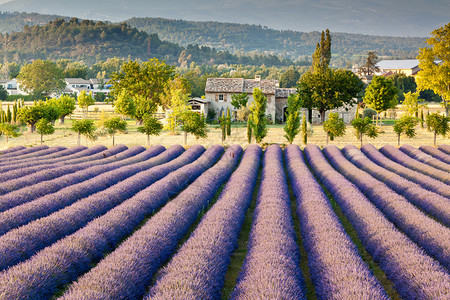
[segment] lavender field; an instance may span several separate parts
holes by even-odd
[[[167,148],[118,145],[109,149],[103,146],[69,148],[41,146],[27,148],[20,146],[0,151],[0,299],[327,299],[450,299],[450,147],[445,145],[440,147],[384,146],[379,149],[367,144],[360,149],[350,145],[340,149],[332,145],[322,149],[312,144],[302,149],[293,144],[283,149],[276,145],[269,146],[264,150],[254,144],[243,150],[238,144],[226,148],[216,144],[207,148],[197,145],[185,149],[178,145]]]

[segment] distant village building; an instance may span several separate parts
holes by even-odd
[[[199,106],[206,112],[210,109],[214,110],[217,116],[221,116],[224,111],[225,114],[228,107],[234,116],[237,110],[231,105],[232,95],[237,94],[246,93],[249,97],[248,104],[253,103],[253,89],[257,88],[261,89],[263,93],[267,98],[267,105],[266,114],[272,122],[283,123],[286,121],[287,99],[290,94],[297,94],[296,88],[279,88],[279,84],[278,80],[261,79],[258,75],[255,79],[231,78],[208,78],[206,83],[205,94],[205,99],[195,98],[190,100],[191,107],[199,110],[198,106],[203,104],[204,106]],[[356,105],[352,107],[340,108],[331,112],[338,112],[341,118],[347,123],[353,120],[356,109]],[[313,123],[320,123],[320,115],[317,110],[313,110]]]
[[[380,75],[387,76],[394,74],[398,74],[402,73],[408,76],[414,76],[420,71],[419,64],[419,60],[383,60],[377,63],[380,70]]]
[[[0,79],[0,85],[2,85],[5,89],[7,91],[8,95],[17,95],[18,93],[18,87],[17,80],[15,79]]]
[[[66,86],[62,93],[73,93],[78,96],[81,91],[86,91],[87,93],[92,92],[93,96],[99,93],[109,94],[110,90],[109,89],[109,85],[105,84],[110,80],[105,78],[102,82],[97,79],[91,79],[87,80],[80,78],[65,78]]]

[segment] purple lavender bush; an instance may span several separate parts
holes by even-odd
[[[393,146],[389,145],[384,145],[379,151],[392,160],[406,167],[432,177],[445,183],[448,185],[450,184],[450,178],[449,173],[435,168],[431,166],[421,162],[409,156],[403,152]]]
[[[450,155],[450,145],[440,145],[439,144],[438,149],[441,151],[449,155]]]
[[[309,170],[304,161],[303,154],[297,145],[288,145],[285,150],[285,159],[287,169],[297,203],[297,211],[305,247],[308,254],[308,262],[312,279],[318,299],[388,299],[387,295],[360,256],[358,250],[349,237],[340,223],[320,185]]]
[[[170,257],[177,246],[178,241],[182,238],[203,208],[205,208],[212,199],[219,188],[229,177],[237,164],[242,151],[240,146],[234,145],[229,147],[219,162],[205,172],[176,197],[163,207],[138,230],[126,240],[114,251],[97,264],[94,268],[79,279],[61,299],[138,299],[143,297],[153,276],[166,260]]]
[[[360,150],[371,160],[378,165],[395,173],[415,183],[428,190],[436,193],[448,198],[450,198],[450,190],[446,184],[429,176],[423,174],[412,170],[401,165],[391,160],[385,156],[372,145],[366,144]]]
[[[195,146],[185,155],[179,155],[184,151],[183,147],[177,145],[170,148],[161,155],[167,156],[168,160],[179,157],[167,163],[147,168],[136,174],[105,190],[89,196],[80,200],[75,203],[48,216],[34,221],[24,226],[12,230],[0,237],[0,251],[3,255],[0,265],[0,270],[4,269],[26,259],[45,247],[70,234],[81,228],[87,223],[93,219],[105,214],[106,212],[156,181],[162,178],[172,171],[190,162],[185,159],[186,155],[190,158],[189,153],[196,152]]]
[[[382,182],[376,179],[347,160],[336,146],[328,146],[322,151],[335,169],[359,188],[367,197],[386,217],[429,254],[433,256],[447,268],[450,268],[450,229],[427,216],[402,196],[396,193]]]
[[[63,176],[51,181],[35,185],[29,188],[34,196],[42,194],[45,195],[0,213],[0,235],[1,235],[12,229],[26,224],[36,219],[44,217],[75,202],[80,199],[99,192],[106,189],[138,172],[144,166],[149,166],[167,162],[168,155],[160,154],[165,148],[161,146],[155,146],[137,155],[126,158],[120,161],[105,165],[86,169],[69,175]],[[23,189],[3,196],[4,201],[11,197],[9,204],[13,203],[15,199],[25,200],[26,197],[17,197],[18,193],[23,195]],[[48,193],[53,189],[61,189],[53,193]],[[159,154],[159,157],[154,157]],[[136,164],[143,161],[143,163]]]
[[[1,156],[0,165],[7,163],[12,160],[20,159],[22,158],[26,158],[26,155],[40,151],[42,151],[50,148],[46,145],[39,145],[41,146],[36,146],[28,148],[25,148],[20,150],[7,153]]]
[[[0,158],[4,158],[3,157],[7,155],[5,154],[10,154],[10,153],[26,149],[24,146],[14,146],[16,147],[7,148],[9,149],[0,150]]]
[[[60,287],[69,283],[91,268],[93,264],[102,258],[105,252],[112,250],[127,236],[131,234],[139,224],[159,207],[168,201],[170,197],[179,192],[199,176],[207,169],[218,160],[223,151],[223,146],[212,146],[199,158],[193,162],[169,174],[111,210],[103,216],[93,220],[81,229],[39,252],[29,260],[15,266],[8,270],[5,278],[15,278],[21,280],[21,285],[9,284],[7,279],[1,283],[6,285],[3,291],[11,298],[21,298],[25,296],[35,298],[49,298]],[[185,152],[184,157],[189,161],[199,156],[205,149],[200,146],[196,146]]]
[[[359,189],[340,174],[327,162],[323,154],[317,146],[308,144],[305,148],[305,156],[313,171],[340,206],[343,212],[352,224],[364,246],[385,273],[390,281],[394,284],[398,293],[406,299],[446,299],[450,297],[450,276],[447,270],[436,261],[424,253],[425,252],[403,234],[397,230],[375,206],[363,195]]]
[[[403,196],[410,202],[435,218],[446,226],[450,226],[450,210],[449,199],[433,192],[426,190],[419,185],[404,178],[379,166],[370,160],[358,149],[354,146],[348,145],[341,150],[344,154],[354,165],[363,170],[384,183],[397,193]]]
[[[261,148],[255,145],[250,145],[246,150],[238,167],[230,178],[215,204],[205,215],[196,229],[165,268],[161,270],[155,286],[150,290],[148,299],[220,299],[226,273],[232,251],[236,248],[239,235],[246,213],[252,199],[253,190],[255,186],[262,153]]]
[[[435,158],[440,160],[445,163],[450,164],[450,154],[448,154],[443,151],[427,145],[424,145],[419,147],[419,150],[432,156]]]
[[[271,145],[266,149],[263,161],[262,178],[255,209],[253,221],[248,243],[248,251],[234,291],[230,299],[305,299],[305,295],[300,267],[299,249],[296,240],[291,213],[289,193],[283,166],[282,152],[279,146]]]
[[[50,155],[66,150],[67,148],[59,146],[55,146],[57,147],[48,147],[45,149],[41,149],[30,153],[15,157],[10,157],[6,160],[2,160],[1,165],[7,165],[32,159],[38,159],[45,158]],[[32,148],[36,148],[38,147],[34,147]]]
[[[409,145],[401,145],[400,150],[408,155],[413,158],[419,161],[429,165],[437,169],[439,169],[443,171],[450,172],[450,164],[443,162],[440,160],[416,148]]]

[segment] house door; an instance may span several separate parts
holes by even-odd
[[[284,107],[283,110],[283,123],[285,123],[287,119],[287,107]]]

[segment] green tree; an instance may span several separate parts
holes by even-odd
[[[400,138],[402,134],[406,135],[407,137],[412,138],[416,135],[415,127],[418,123],[418,119],[417,118],[410,115],[403,115],[400,119],[396,120],[395,123],[393,127],[394,132],[397,134],[398,140],[398,146],[400,146]]]
[[[32,133],[33,132],[35,131],[35,125],[40,119],[45,117],[44,105],[38,105],[38,103],[33,104],[35,105],[30,105],[22,107],[18,110],[18,117],[19,121],[27,124],[28,126],[28,131]]]
[[[300,110],[302,106],[302,101],[301,103],[300,98],[296,95],[290,94],[287,99],[287,116],[286,123],[284,127],[285,135],[284,135],[287,140],[291,144],[300,130]]]
[[[248,102],[249,97],[247,93],[242,93],[240,94],[234,94],[231,96],[232,100],[231,101],[231,105],[237,110],[238,110],[242,107],[246,107]]]
[[[442,135],[444,138],[450,131],[450,117],[444,116],[436,112],[428,115],[427,115],[426,119],[427,125],[434,134],[434,144],[436,147],[437,141],[437,135]]]
[[[371,119],[367,117],[363,119],[362,118],[358,118],[351,121],[351,123],[354,128],[356,137],[360,140],[360,144],[362,148],[363,142],[363,136],[366,135],[371,138],[376,138],[379,134],[377,127],[373,125]]]
[[[372,75],[376,72],[379,71],[379,67],[377,65],[378,61],[378,57],[377,52],[373,51],[369,51],[368,54],[367,58],[365,60],[364,64],[358,69],[358,73],[364,75],[369,76],[367,75]]]
[[[327,69],[331,60],[331,37],[329,29],[326,29],[326,32],[322,31],[321,35],[321,39],[320,43],[317,43],[315,52],[313,53],[312,60],[313,58],[312,67],[312,72],[316,72],[320,70],[324,70]]]
[[[88,139],[92,140],[96,139],[95,130],[96,132],[96,127],[93,120],[83,119],[81,120],[74,120],[72,124],[71,130],[77,133],[78,135],[78,143],[76,144],[80,145],[80,136],[83,135]]]
[[[36,124],[36,130],[40,135],[41,136],[40,138],[41,146],[43,143],[43,136],[53,134],[55,131],[55,129],[52,123],[46,119],[45,118],[41,118]]]
[[[7,91],[3,85],[0,85],[0,100],[7,100],[8,94],[8,92]]]
[[[297,90],[304,107],[309,109],[310,111],[314,108],[318,110],[320,114],[322,123],[325,120],[326,111],[348,105],[353,105],[357,102],[356,98],[359,93],[363,89],[364,85],[362,81],[352,72],[347,70],[337,70],[326,68],[328,69],[320,69],[314,72],[309,71],[302,75],[297,86]]]
[[[226,119],[225,114],[222,110],[222,115],[219,119],[221,131],[221,135],[222,143],[223,144],[226,139]]]
[[[186,146],[187,144],[187,134],[193,134],[196,138],[197,139],[202,138],[206,138],[207,136],[205,119],[203,115],[196,112],[190,111],[188,111],[183,114],[182,119],[182,124],[181,128],[184,133],[184,142]]]
[[[0,133],[6,136],[6,143],[8,143],[9,138],[12,137],[16,137],[20,136],[19,127],[16,125],[9,124],[5,123],[0,123]]]
[[[417,86],[415,80],[413,76],[408,76],[403,73],[396,73],[387,77],[391,80],[396,88],[397,88],[398,92],[398,103],[403,103],[404,99],[404,94],[410,92],[416,92]],[[422,92],[423,95],[426,92]]]
[[[156,135],[156,136],[160,135],[161,132],[163,128],[163,126],[159,120],[154,117],[150,115],[145,115],[143,119],[142,126],[138,127],[137,130],[142,133],[147,135],[147,142],[148,148],[150,145],[150,136],[152,135]]]
[[[249,117],[247,121],[247,140],[249,144],[251,144],[252,138],[252,129],[251,118]]]
[[[228,136],[232,135],[231,134],[231,116],[229,106],[227,109],[226,122],[227,137]]]
[[[12,119],[12,114],[10,109],[10,105],[8,103],[7,107],[6,116],[6,121],[7,123],[11,123]]]
[[[107,130],[110,135],[112,135],[113,141],[113,147],[115,144],[115,134],[118,132],[126,133],[127,128],[127,124],[125,120],[121,120],[120,117],[114,117],[109,119],[104,122],[104,126]]]
[[[307,145],[308,133],[308,127],[306,118],[305,113],[303,113],[302,118],[302,123],[301,127],[302,133],[302,141],[304,145]]]
[[[49,96],[53,93],[60,93],[66,86],[62,70],[58,68],[54,62],[38,59],[29,64],[22,67],[17,78],[21,88],[27,92],[34,95],[38,98]]]
[[[176,129],[180,122],[181,117],[188,111],[191,109],[188,103],[189,98],[187,93],[186,93],[181,89],[170,90],[167,95],[171,95],[170,96],[168,107],[171,111],[169,113],[167,127],[174,134],[176,133]]]
[[[398,103],[397,98],[397,88],[394,86],[392,81],[381,76],[374,76],[371,82],[367,87],[363,99],[365,104],[377,112],[377,120],[376,124],[378,125],[379,114],[391,108],[395,108]]]
[[[409,115],[414,117],[417,118],[419,117],[419,111],[423,111],[423,108],[427,108],[426,104],[421,104],[419,100],[419,92],[418,92],[413,93],[409,92],[404,94],[404,100],[402,104],[403,104],[405,112]]]
[[[137,61],[127,61],[122,67],[120,72],[112,74],[110,82],[112,84],[111,95],[116,98],[123,89],[126,89],[132,97],[134,97],[136,104],[136,118],[139,123],[142,122],[144,115],[152,113],[156,111],[158,105],[161,105],[161,97],[164,93],[165,88],[168,84],[175,76],[174,67],[166,65],[166,63],[155,58],[153,58],[146,62],[140,63]]]
[[[116,113],[133,118],[135,118],[134,117],[136,113],[136,105],[134,100],[130,95],[127,90],[123,89],[119,94],[114,102],[114,109]]]
[[[46,101],[51,104],[55,107],[58,112],[59,118],[59,122],[60,124],[64,124],[65,118],[67,116],[71,114],[72,114],[75,109],[76,99],[68,95],[62,95],[58,98],[53,98]]]
[[[333,141],[335,137],[340,137],[344,135],[346,130],[346,127],[344,122],[342,118],[339,118],[339,114],[337,113],[330,113],[328,118],[323,124],[324,131],[326,132],[326,144],[328,145],[329,138],[332,142]]]
[[[250,107],[252,113],[249,119],[251,118],[252,130],[254,136],[257,143],[260,143],[267,134],[267,130],[266,126],[267,120],[265,115],[265,111],[267,106],[267,99],[259,88],[254,88],[253,93],[253,102]]]
[[[433,31],[432,33],[432,37],[426,40],[427,44],[432,47],[425,47],[420,49],[418,57],[419,62],[419,66],[421,70],[418,75],[416,80],[418,90],[420,91],[428,89],[432,90],[442,98],[442,105],[444,106],[447,118],[449,116],[450,102],[450,22],[442,27]],[[435,62],[439,60],[439,64]]]
[[[86,114],[88,111],[88,107],[94,104],[95,104],[95,102],[92,96],[92,92],[89,92],[87,95],[86,91],[82,90],[78,96],[77,99],[78,102],[78,106],[82,108],[84,113]]]
[[[294,68],[290,68],[284,72],[280,78],[280,82],[279,83],[281,88],[292,88],[296,86],[298,81],[300,77],[300,73],[296,70]]]

